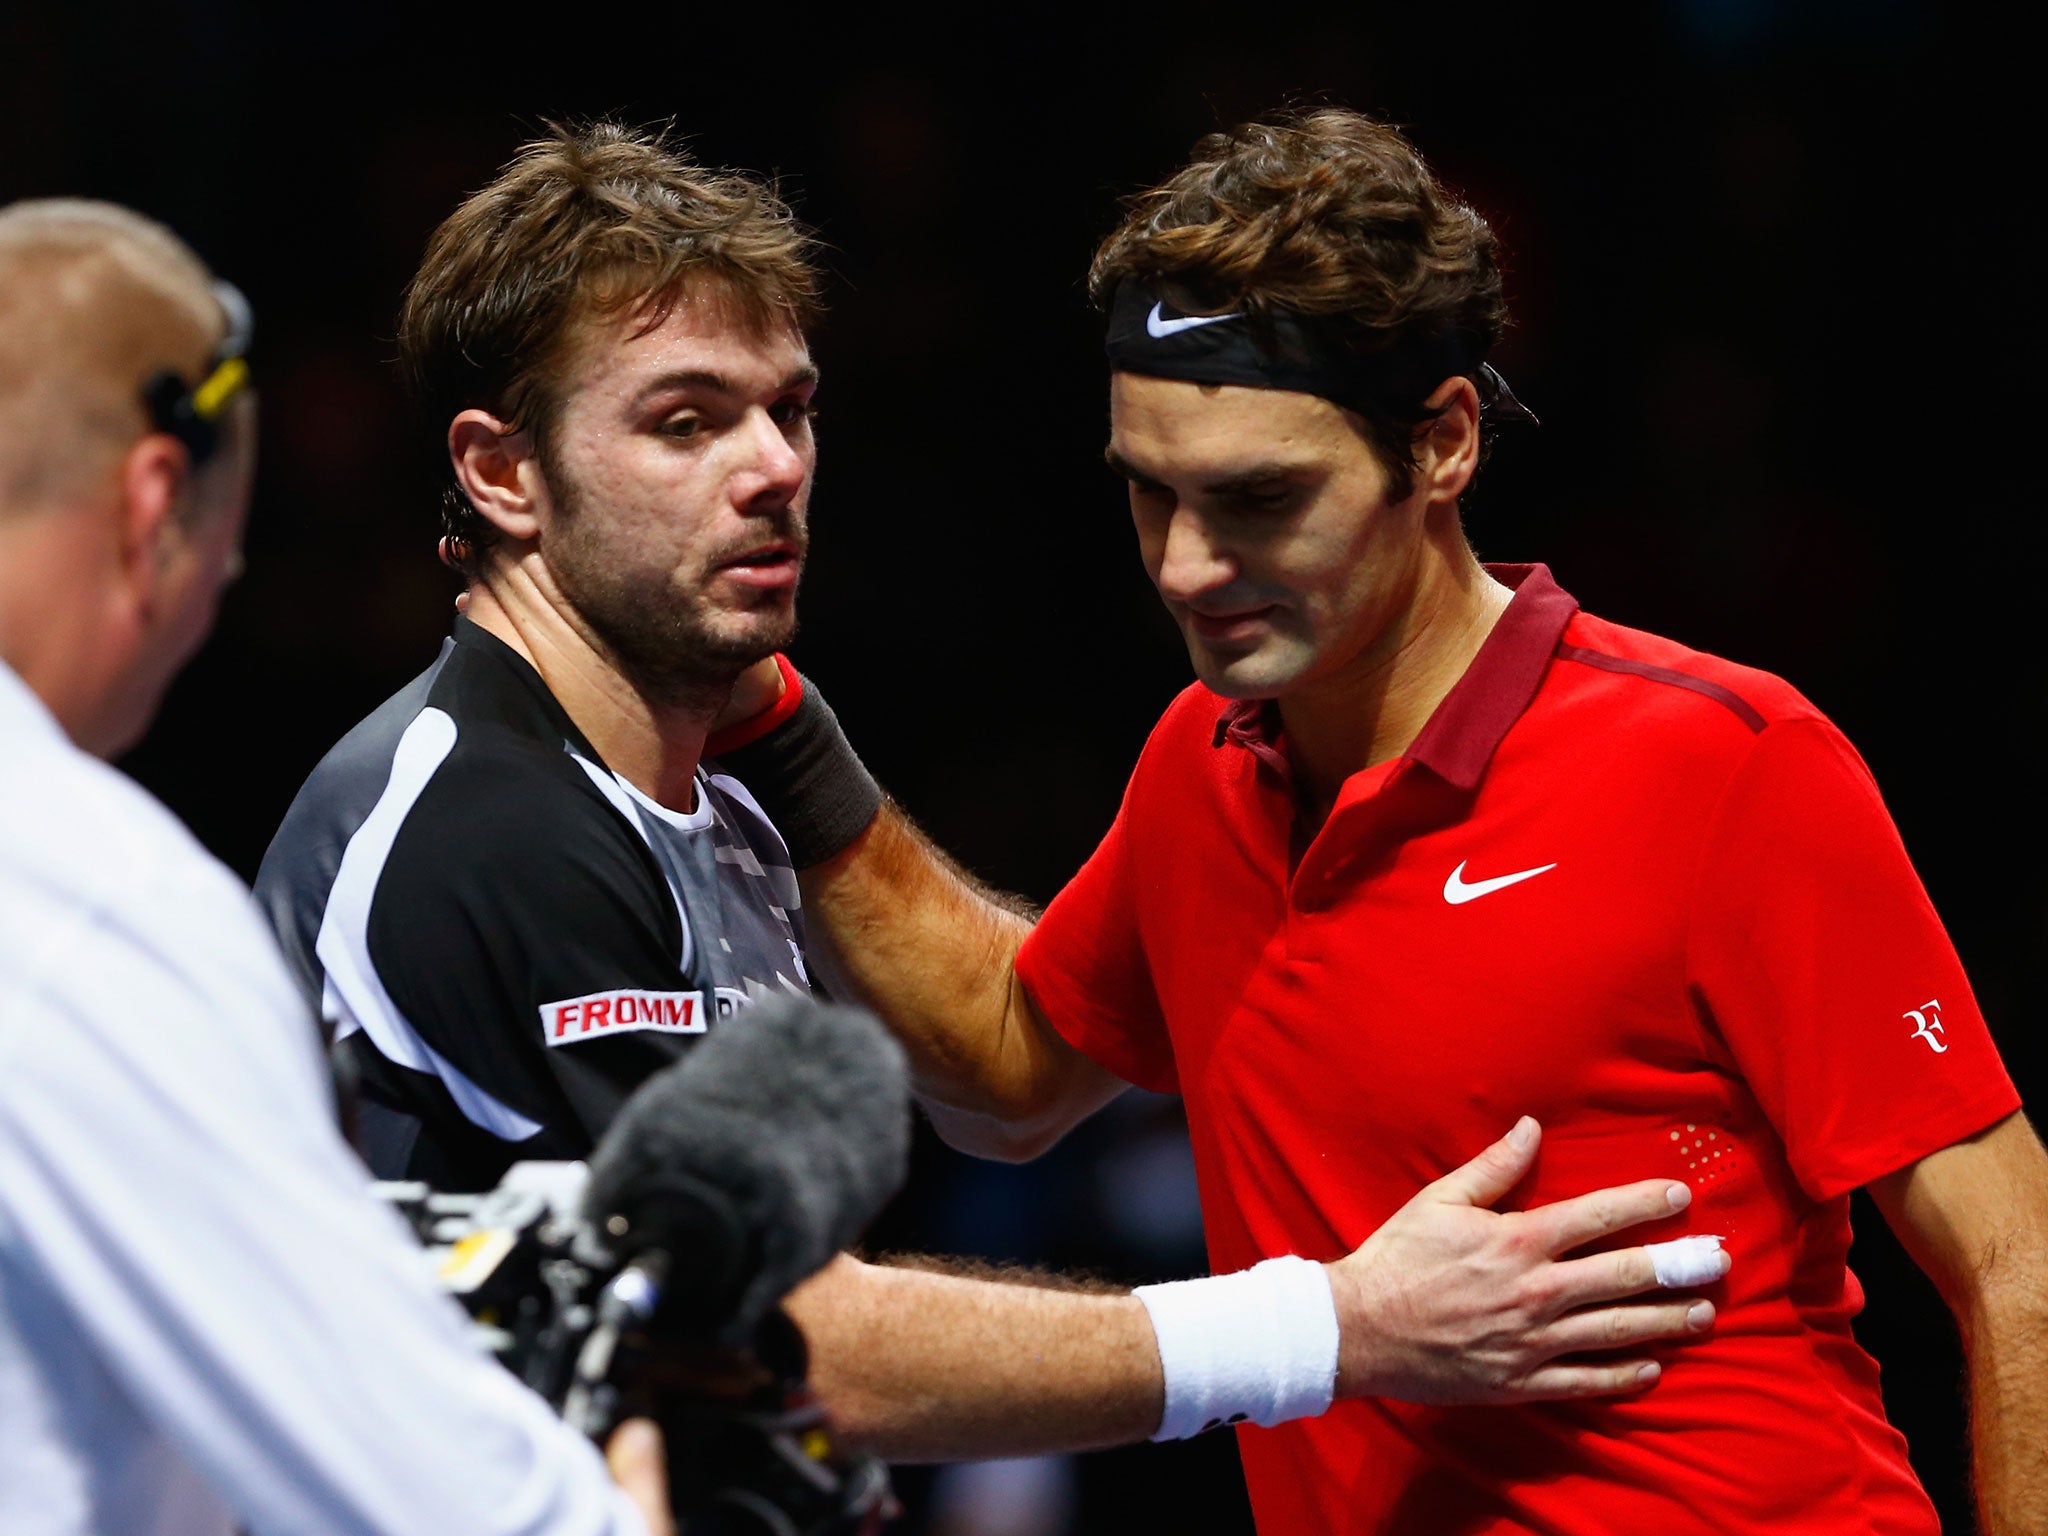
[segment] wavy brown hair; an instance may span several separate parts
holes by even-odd
[[[561,400],[556,376],[572,326],[582,320],[644,307],[646,330],[658,326],[690,283],[715,282],[746,324],[764,330],[786,324],[803,331],[818,318],[821,288],[814,241],[771,185],[744,173],[702,168],[677,143],[611,122],[549,127],[436,229],[402,303],[398,335],[401,373],[437,442],[459,410],[479,407],[529,432],[544,464]],[[443,527],[460,566],[471,576],[496,531],[463,497],[443,450]]]
[[[1443,185],[1399,130],[1350,110],[1320,108],[1282,115],[1202,137],[1189,163],[1157,186],[1127,199],[1123,220],[1097,250],[1089,275],[1090,296],[1107,308],[1120,281],[1136,278],[1191,314],[1244,311],[1255,321],[1283,313],[1311,321],[1326,345],[1373,355],[1411,340],[1461,333],[1481,360],[1507,325],[1496,238],[1484,219]],[[1401,496],[1412,487],[1414,433],[1429,416],[1418,398],[1412,411],[1363,410],[1368,437]],[[1492,380],[1476,379],[1484,405],[1492,406]]]

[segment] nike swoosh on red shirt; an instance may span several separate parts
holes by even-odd
[[[1556,862],[1506,875],[1467,883],[1463,877],[1469,861],[1460,863],[1447,879],[1443,889],[1445,902],[1455,905],[1463,904],[1534,877],[1557,867]]]

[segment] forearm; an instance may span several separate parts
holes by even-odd
[[[812,968],[836,993],[870,1005],[890,1023],[909,1053],[914,1086],[949,1143],[984,1156],[1031,1157],[1122,1087],[1072,1049],[1038,1017],[1015,974],[1014,959],[1032,924],[1024,905],[982,887],[919,833],[873,782],[821,697],[778,661],[777,668],[759,667],[741,707],[752,715],[726,731],[717,751],[781,829],[800,878]]]
[[[1159,1428],[1164,1398],[1161,1362],[1146,1308],[1135,1296],[962,1276],[842,1258],[790,1297],[789,1306],[812,1350],[812,1382],[839,1431],[851,1441],[895,1461],[942,1461],[1084,1450],[1143,1440]]]
[[[2048,1445],[2041,1432],[2048,1419],[2048,1157],[2023,1114],[2014,1113],[1988,1128],[1870,1184],[1870,1192],[1901,1241],[1942,1293],[1959,1323],[1968,1359],[1980,1525],[1986,1536],[2016,1536],[2048,1529]]]
[[[990,1054],[998,1049],[1012,1001],[1012,962],[1032,923],[1025,907],[977,884],[919,831],[873,781],[822,698],[779,657],[749,670],[734,698],[733,716],[708,746],[749,789],[783,834],[800,881],[808,943],[818,970],[839,991],[884,1012],[909,1049],[920,1091],[969,1110],[989,1109],[977,1093]]]
[[[2042,1427],[2048,1424],[2048,1253],[2036,1253],[2023,1264],[2015,1254],[2001,1267],[2011,1272],[1991,1279],[1974,1305],[1961,1314],[1968,1362],[1977,1496],[1983,1536],[2011,1536],[2048,1530],[2048,1442]]]
[[[1013,963],[1032,922],[1022,905],[992,893],[967,876],[891,805],[885,805],[872,825],[847,850],[801,875],[808,929],[839,983],[884,1016],[909,1053],[914,1087],[949,1140],[979,1151],[1005,1151],[990,1143],[1050,1140],[1071,1123],[1078,1102],[1092,1110],[1116,1088],[1038,1019],[1016,976]]]
[[[1685,1207],[1686,1187],[1661,1179],[1592,1193],[1526,1213],[1486,1211],[1529,1172],[1540,1138],[1532,1121],[1515,1134],[1420,1192],[1348,1257],[1328,1265],[1282,1256],[1236,1273],[1115,1294],[837,1259],[788,1301],[812,1348],[812,1380],[847,1438],[897,1460],[941,1460],[1089,1449],[1156,1436],[1178,1437],[1241,1421],[1269,1425],[1324,1412],[1335,1396],[1380,1395],[1421,1403],[1498,1403],[1606,1395],[1643,1389],[1657,1377],[1656,1363],[1624,1355],[1635,1344],[1699,1334],[1712,1323],[1711,1305],[1662,1293],[1650,1253],[1640,1247],[1558,1262],[1556,1256]],[[1621,1306],[1607,1304],[1657,1291],[1655,1297]]]

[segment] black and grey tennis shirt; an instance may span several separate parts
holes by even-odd
[[[301,982],[333,1032],[335,1053],[360,1090],[363,1152],[379,1177],[423,1179],[443,1189],[488,1188],[513,1160],[584,1156],[629,1093],[703,1033],[768,989],[809,990],[797,883],[783,841],[747,790],[708,761],[697,769],[695,807],[685,815],[658,805],[606,766],[527,661],[482,628],[461,617],[435,664],[353,729],[312,772],[262,861],[255,889]]]

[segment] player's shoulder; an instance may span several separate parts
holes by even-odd
[[[1224,723],[1237,704],[1214,691],[1199,680],[1184,687],[1169,704],[1154,727],[1147,744],[1146,753],[1184,751],[1188,749],[1214,745]]]
[[[442,846],[467,865],[492,867],[543,860],[592,838],[625,837],[630,833],[596,783],[607,776],[591,749],[530,668],[496,641],[468,626],[429,668],[342,738],[310,776],[287,818],[281,838],[299,822],[341,829],[348,840],[369,837]]]
[[[429,705],[409,729],[410,740],[394,759],[384,794],[353,839],[374,842],[389,832],[392,866],[413,883],[537,882],[540,890],[573,871],[604,867],[642,884],[656,877],[646,868],[644,840],[633,831],[631,809],[617,793],[611,773],[587,751],[560,739],[550,745],[493,729],[467,729],[455,718]]]
[[[306,782],[266,856],[256,884],[259,899],[302,968],[302,981],[318,984],[313,955],[330,927],[373,934],[387,961],[394,946],[409,952],[454,945],[446,922],[462,933],[493,925],[537,932],[571,922],[597,928],[639,916],[657,925],[666,919],[666,885],[609,772],[524,659],[471,626],[461,626],[435,663],[342,738]]]
[[[434,758],[434,776],[442,785],[484,790],[473,799],[484,815],[515,814],[521,795],[582,800],[588,786],[575,758],[594,760],[597,755],[530,665],[501,642],[469,624],[445,650],[438,664],[407,690],[418,706],[408,718],[395,713],[382,722],[386,739],[393,739],[394,777],[399,755]]]
[[[425,706],[450,650],[446,645],[434,663],[379,705],[340,738],[318,761],[297,792],[273,838],[258,885],[263,884],[279,861],[290,861],[299,844],[344,842],[378,801],[390,777],[398,747]]]
[[[1573,615],[1557,647],[1555,677],[1581,703],[1597,705],[1610,724],[1686,737],[1694,741],[1719,737],[1738,747],[1775,725],[1797,722],[1827,723],[1821,711],[1788,682],[1772,673],[1683,645],[1668,638],[1618,624],[1581,611]]]
[[[1239,705],[1196,681],[1179,690],[1151,728],[1132,771],[1130,790],[1149,798],[1189,791],[1209,782],[1218,757],[1213,749],[1224,740],[1222,732],[1233,711],[1255,707]]]

